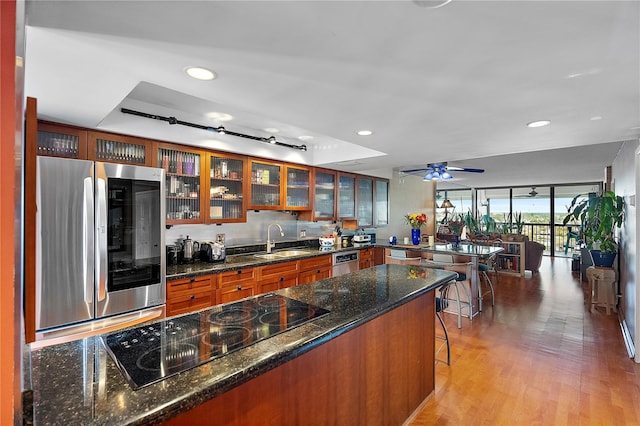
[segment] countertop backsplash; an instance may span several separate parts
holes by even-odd
[[[333,233],[337,225],[341,225],[341,222],[334,223],[329,221],[325,222],[297,221],[297,215],[288,212],[264,210],[262,211],[247,211],[247,223],[229,223],[218,225],[191,224],[187,225],[175,225],[166,230],[165,238],[166,244],[170,245],[189,236],[193,241],[210,240],[215,240],[217,234],[225,234],[225,246],[240,246],[256,244],[266,244],[267,227],[274,222],[281,225],[285,236],[281,236],[274,226],[271,231],[271,238],[277,242],[318,238]],[[305,236],[300,235],[304,231]]]

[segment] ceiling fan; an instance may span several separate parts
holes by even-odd
[[[535,190],[535,187],[531,187],[532,190],[527,194],[521,195],[515,195],[514,198],[532,198],[536,197],[539,193]]]
[[[446,162],[441,163],[430,163],[424,168],[401,170],[400,173],[411,174],[424,174],[424,180],[448,180],[453,178],[450,172],[452,171],[456,172],[458,171],[462,172],[483,173],[485,169],[465,168],[452,166],[448,166]]]

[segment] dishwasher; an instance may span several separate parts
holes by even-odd
[[[359,251],[350,251],[334,253],[333,256],[332,276],[334,277],[357,271],[359,270]]]

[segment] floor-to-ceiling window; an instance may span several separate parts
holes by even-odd
[[[457,220],[459,216],[469,213],[473,214],[473,200],[474,190],[470,189],[457,189],[453,190],[440,190],[436,191],[436,219],[437,223],[444,223],[449,220]],[[445,202],[446,199],[448,203]]]
[[[546,253],[551,255],[572,256],[580,239],[580,225],[573,222],[563,226],[563,220],[567,213],[569,205],[574,197],[580,195],[586,196],[590,193],[601,191],[601,183],[584,183],[586,184],[519,187],[487,188],[477,190],[477,218],[484,230],[489,223],[498,233],[519,233],[528,236],[530,240],[544,244]]]

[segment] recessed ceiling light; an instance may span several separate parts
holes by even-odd
[[[548,120],[538,120],[540,121],[536,121],[528,123],[527,126],[533,128],[546,126],[550,124],[550,121]]]
[[[298,136],[298,139],[302,141],[309,141],[313,139],[313,136],[307,135],[300,135],[302,136]]]
[[[594,116],[589,119],[592,121],[597,121],[602,119],[602,117],[600,116]]]
[[[271,127],[267,127],[269,128],[264,128],[263,130],[268,133],[278,133],[279,131],[279,129]]]
[[[191,77],[200,80],[212,80],[216,77],[215,73],[208,69],[201,67],[186,67],[185,72]]]
[[[369,130],[361,130],[357,132],[358,135],[363,136],[368,136],[373,134],[373,131]]]
[[[233,116],[229,114],[220,112],[211,112],[206,114],[207,117],[214,120],[221,121],[231,121],[233,118]]]

